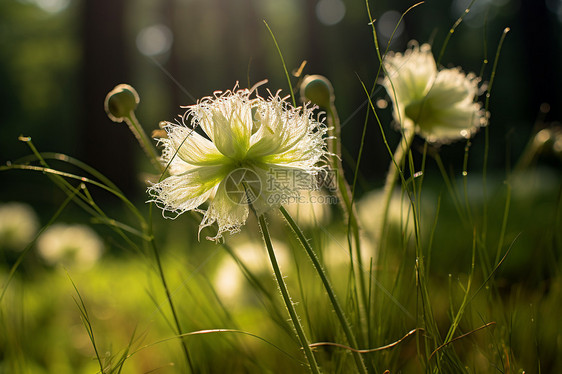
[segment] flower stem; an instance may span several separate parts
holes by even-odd
[[[388,218],[390,203],[395,185],[399,175],[403,175],[401,169],[409,150],[415,134],[413,126],[405,126],[404,128],[403,135],[392,158],[391,164],[388,171],[384,187],[384,200],[383,215],[378,233],[379,243],[379,251],[383,244],[385,231]]]
[[[305,237],[302,231],[284,207],[282,205],[279,209],[301,243],[312,262],[315,269],[320,277],[337,316],[348,341],[352,348],[358,348],[357,341],[348,321],[331,285],[326,273],[322,267],[315,253]],[[364,373],[368,373],[360,353],[356,351],[353,351],[353,356],[359,372]]]
[[[129,127],[131,132],[134,134],[141,147],[152,163],[160,172],[164,172],[164,166],[160,162],[156,151],[154,146],[144,130],[140,124],[133,111],[131,111],[129,115],[125,119],[125,120]]]
[[[329,107],[327,108],[329,116],[328,118],[330,129],[329,133],[330,137],[328,145],[330,153],[332,153],[331,162],[331,168],[336,171],[337,185],[337,193],[348,224],[348,233],[351,232],[355,245],[355,260],[358,264],[356,273],[359,293],[357,300],[359,307],[360,323],[363,324],[367,322],[366,307],[368,305],[363,269],[359,231],[359,225],[357,221],[355,209],[353,204],[354,192],[345,178],[343,166],[341,159],[341,126],[335,103],[335,97],[332,95]],[[348,234],[348,241],[351,253],[352,247],[351,238]],[[352,260],[352,269],[354,268]]]
[[[258,219],[268,253],[269,258],[274,271],[275,277],[280,291],[296,332],[297,337],[301,345],[309,365],[310,371],[315,374],[319,374],[320,370],[316,362],[316,360],[310,347],[299,318],[292,302],[277,261],[264,215],[259,215]]]

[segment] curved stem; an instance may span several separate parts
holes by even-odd
[[[297,337],[301,345],[309,365],[310,371],[315,374],[320,374],[320,370],[316,362],[316,360],[310,347],[299,318],[293,304],[277,261],[264,215],[259,215],[258,219],[271,264],[273,268],[276,280],[280,291],[296,332]]]
[[[290,226],[296,235],[299,241],[302,245],[321,279],[325,289],[331,302],[348,342],[353,349],[358,349],[357,341],[348,321],[331,285],[326,273],[324,270],[312,248],[306,239],[301,229],[292,218],[285,208],[282,205],[279,209]],[[353,351],[354,360],[355,360],[358,372],[367,374],[367,370],[360,353],[357,351]]]
[[[154,166],[161,172],[164,172],[164,166],[160,162],[156,151],[154,146],[137,119],[134,112],[130,112],[129,116],[125,120],[129,127],[131,132],[134,134],[141,147]]]

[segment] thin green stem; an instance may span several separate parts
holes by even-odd
[[[470,140],[468,140],[465,146],[462,175],[463,187],[464,199],[465,207],[468,218],[468,221],[472,226],[473,222],[472,212],[469,200],[468,191],[468,164],[469,152],[471,144]]]
[[[156,245],[155,241],[153,237],[151,237],[150,242],[151,247],[153,250],[157,265],[158,272],[169,304],[177,331],[178,336],[182,336],[183,332],[169,289],[165,276],[162,265],[158,249]],[[183,352],[189,367],[191,373],[195,373],[192,362],[185,340],[182,338],[180,338],[181,343]]]
[[[476,0],[472,0],[463,13],[455,22],[451,28],[450,28],[440,51],[437,61],[436,61],[438,66],[439,65],[444,54],[446,48],[451,37],[455,31],[458,26],[460,25],[464,18],[470,11],[472,7]]]
[[[141,147],[151,161],[155,168],[159,170],[160,172],[164,172],[164,167],[159,160],[155,148],[150,139],[146,134],[140,123],[132,110],[129,115],[125,120],[129,127],[131,131],[135,136]]]
[[[368,297],[366,291],[361,252],[361,248],[359,232],[359,228],[353,204],[354,192],[350,187],[344,175],[343,165],[341,159],[341,127],[339,117],[334,102],[334,98],[332,96],[330,106],[328,109],[329,131],[329,150],[332,154],[331,160],[331,168],[336,171],[337,189],[337,194],[341,204],[344,214],[347,219],[348,239],[348,243],[351,254],[353,246],[349,232],[352,235],[355,246],[355,260],[358,264],[356,273],[358,278],[357,282],[359,294],[357,298],[360,314],[360,321],[365,324],[367,320],[366,311]],[[354,188],[358,171],[358,163],[354,179]],[[352,261],[352,269],[355,268]]]
[[[500,234],[500,238],[498,242],[497,250],[494,264],[495,263],[498,263],[500,259],[501,254],[501,250],[504,245],[506,229],[509,216],[509,212],[511,201],[511,186],[508,181],[506,184],[506,200],[504,210],[504,212]]]
[[[282,205],[279,209],[297,237],[312,262],[315,269],[320,277],[337,316],[341,326],[351,347],[357,349],[359,348],[354,334],[332,287],[325,271],[319,261],[314,251],[306,239],[303,232],[283,206]],[[364,373],[368,373],[361,355],[358,351],[353,351],[353,355],[359,372]]]
[[[144,230],[150,239],[148,241],[153,251],[157,266],[158,273],[164,289],[165,293],[174,321],[178,336],[180,339],[183,353],[187,362],[191,373],[195,373],[194,367],[185,341],[183,337],[183,331],[178,316],[165,275],[162,265],[160,255],[157,247],[152,229],[152,224],[151,224]],[[149,222],[152,223],[152,210],[153,205],[150,203],[149,210]]]
[[[488,218],[488,204],[487,181],[489,150],[489,129],[487,125],[485,129],[485,139],[483,163],[482,171],[483,193],[484,198],[483,211],[482,238],[482,242],[485,244],[488,227],[487,228]],[[499,60],[503,43],[507,34],[510,30],[509,28],[505,28],[500,39],[496,52],[492,68],[492,71],[485,98],[485,102],[484,111],[488,112],[491,93]]]
[[[383,243],[384,235],[387,222],[391,198],[398,177],[401,173],[401,168],[409,151],[412,142],[415,134],[414,129],[407,126],[404,129],[403,135],[399,144],[394,154],[393,153],[391,164],[386,179],[383,192],[384,193],[383,198],[384,204],[383,211],[383,215],[378,233],[379,243],[379,247],[382,247]]]
[[[50,219],[46,225],[42,227],[32,240],[24,249],[10,269],[8,276],[6,280],[2,286],[2,290],[0,294],[0,302],[2,301],[9,285],[14,276],[17,269],[25,257],[33,247],[38,238],[42,235],[44,231],[48,228],[55,222],[66,207],[75,197],[79,192],[82,187],[82,184],[74,189],[59,207],[55,213]]]
[[[83,299],[76,285],[68,273],[67,274],[72,285],[75,290],[78,297],[78,300],[75,299],[75,302],[79,309],[81,314],[82,321],[92,344],[95,353],[96,359],[100,367],[101,373],[105,372],[104,366],[96,343],[92,325],[90,319],[88,312]]]
[[[290,93],[292,101],[294,107],[296,107],[296,100],[293,88],[288,70],[282,53],[274,34],[267,22],[265,20],[263,21],[271,36],[276,48],[283,66],[283,67],[289,88]]]
[[[273,268],[276,280],[284,302],[294,327],[298,339],[301,345],[309,365],[309,368],[312,373],[319,374],[320,370],[317,364],[316,360],[310,347],[299,318],[293,304],[276,258],[268,228],[264,215],[259,215],[258,219],[270,261]]]

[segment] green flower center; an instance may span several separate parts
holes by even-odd
[[[426,98],[422,98],[422,99],[414,101],[406,106],[405,111],[406,116],[411,119],[416,123],[420,123],[427,119],[431,114],[431,108],[430,104]]]

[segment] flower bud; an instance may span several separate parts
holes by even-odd
[[[323,76],[319,75],[307,75],[304,79],[301,85],[301,92],[300,90],[301,97],[323,108],[330,108],[330,107],[334,100],[334,92],[333,87],[329,80]]]
[[[110,119],[115,122],[122,122],[133,112],[140,101],[139,95],[133,87],[127,84],[119,84],[111,91],[106,96],[104,104],[105,111]]]

